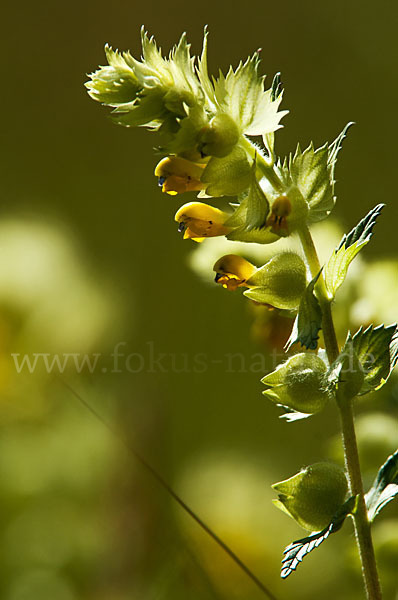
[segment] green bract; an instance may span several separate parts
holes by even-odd
[[[297,187],[308,205],[309,211],[309,222],[316,222],[324,219],[329,215],[335,204],[334,187],[335,182],[334,174],[337,157],[347,132],[352,123],[349,123],[331,145],[326,144],[315,151],[313,143],[303,152],[298,144],[295,155],[290,155],[288,160],[278,166],[281,176],[286,185],[291,184]]]
[[[278,492],[278,500],[273,501],[275,505],[294,519],[301,526],[308,531],[319,531],[326,527],[343,503],[347,492],[347,481],[343,470],[335,464],[326,462],[319,462],[307,467],[289,479],[277,483],[271,486]]]
[[[105,48],[108,64],[91,74],[86,86],[92,99],[112,107],[116,122],[127,127],[143,126],[162,132],[164,140],[163,148],[165,153],[178,155],[194,160],[210,156],[222,158],[230,154],[243,135],[259,135],[267,137],[280,127],[280,120],[287,111],[278,111],[282,96],[273,94],[271,89],[264,91],[264,78],[258,74],[259,57],[257,52],[244,63],[240,63],[236,70],[230,69],[226,77],[220,72],[218,79],[210,78],[207,71],[207,32],[205,31],[203,51],[200,60],[190,56],[190,49],[185,33],[167,57],[163,57],[153,38],[142,29],[142,60],[137,60],[128,52],[115,51],[107,45]]]
[[[373,228],[377,219],[385,205],[380,203],[366,215],[358,224],[355,228],[350,231],[348,235],[344,235],[339,245],[334,251],[326,265],[324,274],[326,287],[330,297],[334,297],[338,289],[344,281],[350,264],[359,252],[370,240],[373,233]]]
[[[320,272],[308,285],[301,299],[298,311],[290,337],[286,344],[285,349],[288,351],[293,344],[298,343],[308,349],[314,350],[317,348],[319,336],[318,334],[321,328],[322,318],[322,311],[318,300],[314,293],[314,287],[319,277]]]
[[[300,353],[291,357],[285,362],[281,364],[271,373],[265,376],[261,381],[270,388],[263,392],[265,396],[275,403],[301,413],[310,414],[321,411],[327,403],[329,396],[327,389],[325,378],[327,368],[323,360],[317,355],[304,353]]]
[[[398,360],[398,329],[396,324],[386,327],[383,324],[375,328],[371,325],[365,330],[361,327],[353,337],[353,347],[361,364],[364,375],[364,379],[359,393],[362,395],[372,391],[380,389],[386,382],[390,376]]]
[[[349,334],[343,349],[337,359],[331,366],[328,374],[328,378],[330,389],[334,391],[337,400],[340,402],[348,401],[355,397],[361,390],[364,380],[364,370],[354,346],[352,336]]]

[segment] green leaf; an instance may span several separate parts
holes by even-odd
[[[277,112],[282,99],[281,93],[273,100],[273,88],[264,92],[264,77],[258,75],[258,67],[260,60],[259,55],[256,51],[253,56],[248,58],[245,63],[241,62],[235,71],[230,67],[226,77],[220,72],[218,79],[214,81],[214,94],[212,100],[232,117],[242,133],[249,135],[265,135],[275,131],[281,127],[279,123],[281,119],[288,111]],[[204,65],[200,64],[202,78],[205,74]],[[212,95],[207,91],[208,96]]]
[[[379,204],[367,214],[349,234],[344,235],[339,245],[334,251],[324,269],[325,283],[329,294],[333,298],[346,277],[349,265],[358,253],[369,241],[372,235],[372,231],[378,217],[385,205]]]
[[[309,206],[309,222],[316,222],[324,219],[329,215],[335,204],[334,189],[335,180],[334,177],[334,171],[338,153],[351,123],[349,123],[335,141],[330,145],[326,144],[316,150],[312,144],[304,151],[298,146],[294,157],[290,156],[288,166],[291,182],[298,187]]]
[[[322,544],[329,536],[330,534],[335,533],[340,530],[347,516],[354,510],[356,498],[353,496],[348,499],[335,514],[328,526],[321,531],[301,539],[295,541],[284,549],[284,557],[282,561],[281,578],[286,579],[298,566],[307,555]]]
[[[360,391],[361,395],[378,389],[383,386],[388,379],[398,359],[398,333],[397,324],[386,327],[383,324],[375,328],[371,325],[365,330],[361,327],[353,337],[353,345],[360,361],[365,375],[363,384]]]
[[[365,496],[365,499],[368,512],[369,521],[372,522],[385,506],[398,495],[398,450],[392,455],[391,455],[380,469],[372,486],[372,487]]]
[[[269,202],[265,194],[260,186],[256,177],[256,161],[254,161],[251,168],[248,193],[242,193],[240,204],[236,206],[234,212],[225,224],[228,227],[234,227],[233,231],[225,237],[231,240],[238,241],[260,243],[271,243],[278,240],[279,236],[271,231],[271,226],[266,225],[267,218],[269,214],[270,208]],[[228,160],[228,157],[222,160]]]
[[[222,77],[221,79],[224,97],[221,102],[229,105],[229,112],[234,120],[240,125],[242,131],[244,131],[253,119],[255,108],[261,97],[263,90],[263,78],[260,78],[258,74],[259,56],[257,52],[252,57],[248,58],[245,63],[240,63],[235,71],[230,68],[224,82]]]
[[[298,342],[308,349],[315,350],[317,347],[318,333],[321,328],[322,318],[322,311],[319,302],[314,293],[314,287],[320,275],[321,270],[316,277],[309,283],[300,302],[299,309],[293,327],[291,335],[285,346],[285,350],[288,351],[292,345]]]
[[[352,336],[348,333],[345,344],[338,357],[330,367],[327,377],[329,390],[334,394],[339,402],[343,402],[351,399],[357,396],[362,387],[364,380],[364,374],[363,367],[355,348]]]
[[[271,99],[273,102],[279,98],[283,91],[283,86],[281,80],[281,73],[279,72],[275,74],[271,87]]]

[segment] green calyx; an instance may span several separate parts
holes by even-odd
[[[348,489],[346,477],[342,468],[332,463],[326,462],[319,462],[305,468],[290,478],[272,485],[272,488],[278,492],[278,500],[273,500],[276,506],[295,520],[300,526],[309,531],[320,531],[328,525],[336,512],[342,505]]]
[[[300,413],[311,414],[321,411],[325,406],[329,398],[329,393],[326,385],[325,376],[327,372],[327,368],[323,360],[318,355],[307,353],[300,353],[291,357],[285,362],[280,365],[271,373],[267,375],[261,380],[269,388],[262,393],[273,402],[298,412]]]
[[[220,158],[227,156],[232,150],[239,138],[239,130],[234,120],[227,113],[219,113],[210,120],[209,125],[202,130],[199,134],[199,150],[202,156],[214,156]]]
[[[306,288],[306,269],[303,261],[296,253],[282,253],[275,256],[253,274],[247,282],[247,285],[251,287],[243,293],[248,297],[256,302],[269,305],[280,309],[289,310],[293,310],[297,308],[300,302],[301,297]]]

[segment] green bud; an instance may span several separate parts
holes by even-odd
[[[310,531],[320,531],[328,525],[336,512],[343,503],[348,488],[346,477],[342,468],[332,463],[319,462],[305,468],[290,478],[272,485],[272,488],[278,492],[278,500],[273,500],[276,506],[295,520],[303,528]]]
[[[260,381],[271,388],[263,392],[265,396],[274,402],[302,413],[310,414],[320,412],[325,406],[329,397],[329,393],[325,385],[325,376],[327,371],[327,367],[321,358],[315,354],[305,353],[300,353],[291,357],[285,362],[280,365],[271,373],[266,376]]]
[[[291,310],[298,307],[301,298],[306,288],[306,268],[302,259],[296,253],[283,253],[275,256],[258,270],[246,283],[252,287],[244,293],[247,297],[257,302],[270,305],[277,308]]]
[[[239,137],[239,131],[237,126],[233,119],[228,115],[224,113],[220,113],[211,119],[209,126],[203,129],[199,138],[199,148],[203,156],[214,156],[222,158],[228,155],[238,141]]]

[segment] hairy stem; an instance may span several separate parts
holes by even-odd
[[[358,498],[354,518],[355,533],[361,561],[363,577],[368,600],[381,600],[382,596],[377,569],[364,495],[354,423],[352,401],[338,402],[346,469],[348,477],[350,493]],[[331,305],[331,300],[328,295],[322,273],[317,282],[317,293],[322,311],[322,327],[325,346],[328,358],[330,363],[334,362],[339,354],[339,349],[332,316]],[[308,228],[308,226],[299,231],[300,238],[312,276],[315,277],[319,272],[321,268],[312,237]]]

